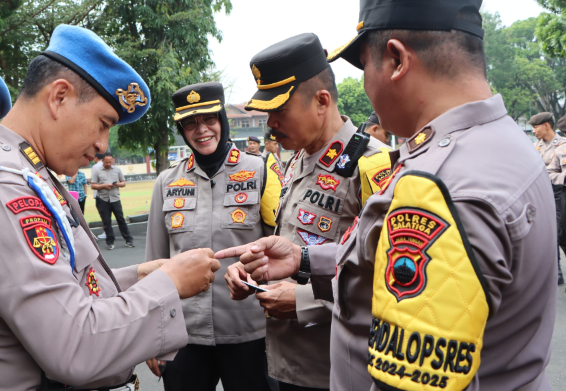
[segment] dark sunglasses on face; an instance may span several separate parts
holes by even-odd
[[[218,114],[217,113],[213,114],[209,114],[197,116],[188,117],[180,120],[179,123],[185,131],[191,131],[197,128],[198,122],[202,122],[204,125],[209,126],[215,125],[218,121]]]

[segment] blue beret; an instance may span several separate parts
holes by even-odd
[[[0,119],[4,117],[10,110],[12,106],[11,99],[11,97],[7,86],[4,81],[0,78]]]
[[[117,124],[125,124],[133,122],[142,117],[149,108],[151,100],[149,88],[139,74],[123,60],[119,58],[105,42],[93,32],[87,29],[75,26],[65,25],[58,25],[54,31],[47,49],[41,54],[61,63],[71,69],[78,74],[97,90],[99,94],[111,104],[121,117]]]

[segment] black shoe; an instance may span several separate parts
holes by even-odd
[[[115,248],[114,244],[108,244],[106,248],[108,250],[113,250]]]
[[[559,275],[558,278],[558,285],[564,285],[565,281],[563,275]]]
[[[131,248],[135,247],[134,243],[132,242],[126,242],[125,246],[127,247],[131,247]]]

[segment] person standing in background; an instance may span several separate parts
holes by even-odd
[[[96,200],[97,208],[101,215],[106,235],[107,250],[111,250],[115,248],[114,244],[115,238],[111,223],[111,216],[113,212],[117,222],[121,233],[126,242],[126,247],[134,247],[133,238],[130,234],[128,226],[123,214],[122,205],[120,199],[119,188],[126,186],[125,178],[120,168],[112,165],[113,157],[111,153],[106,153],[104,157],[102,169],[94,170],[92,174],[91,188],[98,191],[98,195]]]
[[[92,166],[91,171],[91,179],[93,173],[96,169],[100,169],[102,166],[102,159],[104,158],[104,154],[102,153],[97,153],[94,158],[94,160],[95,164]],[[98,203],[96,202],[97,198],[97,190],[93,190],[93,197],[96,203],[96,206],[101,219],[102,221],[102,215],[98,207]],[[106,234],[104,231],[103,233],[95,237],[99,238],[97,239],[105,240],[106,238]]]
[[[78,200],[80,208],[84,216],[85,204],[87,196],[87,181],[85,176],[83,172],[79,171],[72,177],[66,176],[67,179],[69,191],[74,191],[78,192],[79,196]]]
[[[251,154],[259,155],[260,153],[260,140],[258,137],[254,136],[249,136],[248,139],[248,152],[253,153]]]
[[[390,133],[385,130],[380,124],[378,116],[373,111],[366,122],[367,126],[366,131],[373,137],[385,144],[390,145]]]

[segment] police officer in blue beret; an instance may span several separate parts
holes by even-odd
[[[187,344],[187,337],[180,299],[193,296],[207,290],[219,265],[211,250],[202,249],[179,254],[169,260],[163,259],[115,270],[110,269],[100,252],[76,201],[63,187],[51,172],[71,176],[107,148],[110,127],[135,121],[144,115],[150,104],[150,91],[141,77],[90,30],[61,24],[54,30],[49,47],[31,62],[17,102],[0,124],[0,222],[2,226],[0,262],[0,390],[136,390],[140,387],[132,368],[150,357],[173,358],[177,349]],[[3,115],[9,108],[9,95],[0,87],[0,110]]]
[[[12,106],[11,99],[11,97],[7,86],[4,81],[0,78],[0,119],[1,119],[8,113]]]

